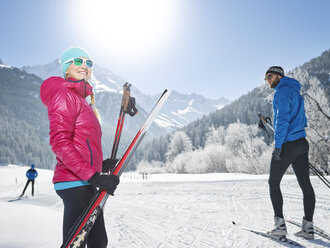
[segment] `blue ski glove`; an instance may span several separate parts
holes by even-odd
[[[113,195],[114,195],[114,191],[115,191],[120,181],[118,176],[116,175],[100,175],[100,173],[96,172],[88,181],[88,182],[97,187],[103,190],[107,191],[108,194]]]
[[[112,159],[108,158],[108,159],[103,160],[102,167],[102,172],[105,173],[111,172],[115,167],[116,163],[117,165],[118,159]]]
[[[281,148],[275,148],[272,154],[272,158],[277,161],[280,161],[281,159],[280,155],[281,153]]]

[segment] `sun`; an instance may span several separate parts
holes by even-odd
[[[76,33],[85,39],[89,44],[101,49],[106,53],[118,58],[127,59],[141,59],[150,56],[166,47],[171,41],[175,32],[176,16],[175,0],[98,0],[88,1],[88,0],[73,1],[75,12],[75,25],[77,29]]]

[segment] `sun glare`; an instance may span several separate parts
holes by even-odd
[[[83,35],[85,40],[90,44],[107,53],[122,59],[141,59],[152,55],[168,46],[172,38],[175,28],[176,17],[174,0],[103,0],[81,1],[74,1],[75,15],[77,16],[75,25],[78,27],[78,35]]]

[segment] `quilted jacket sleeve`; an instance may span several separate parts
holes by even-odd
[[[79,111],[78,107],[76,103],[76,97],[73,92],[70,92],[70,90],[61,90],[54,95],[50,101],[48,107],[48,113],[50,125],[50,144],[53,151],[66,167],[76,175],[83,180],[87,180],[91,178],[96,171],[93,167],[90,166],[73,144],[72,140],[74,135],[75,121]]]

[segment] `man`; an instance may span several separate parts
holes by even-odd
[[[299,93],[301,86],[297,80],[284,76],[284,70],[278,66],[272,66],[267,70],[265,79],[268,83],[270,87],[276,91],[273,98],[274,128],[275,132],[274,136],[275,142],[275,148],[272,154],[269,182],[270,190],[270,196],[275,215],[275,228],[268,233],[273,235],[282,237],[287,235],[287,231],[283,215],[283,200],[280,188],[280,183],[284,174],[291,163],[296,176],[303,193],[304,214],[301,231],[294,235],[310,239],[314,239],[313,218],[315,203],[315,194],[309,178],[309,164],[308,157],[309,145],[306,139],[305,127],[307,127],[307,119],[305,114],[303,98]]]
[[[24,189],[21,195],[19,196],[22,197],[24,195],[25,191],[27,188],[30,182],[32,182],[32,196],[34,196],[34,183],[35,179],[38,175],[37,171],[33,168],[35,167],[34,164],[31,164],[31,168],[26,172],[26,176],[28,179]]]

